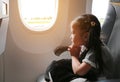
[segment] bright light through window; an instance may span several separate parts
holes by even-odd
[[[22,21],[27,28],[33,31],[44,31],[50,29],[54,24],[56,20],[58,9],[58,0],[18,0],[19,6],[20,14]]]
[[[92,7],[92,14],[96,15],[101,23],[101,25],[102,25],[106,16],[107,11],[108,7],[109,0],[93,0]]]

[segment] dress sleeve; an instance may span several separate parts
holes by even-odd
[[[83,62],[87,63],[93,67],[96,68],[95,61],[95,55],[93,51],[91,50],[89,51],[88,52],[85,57],[82,61]]]

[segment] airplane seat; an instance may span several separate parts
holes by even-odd
[[[120,77],[120,64],[119,66],[120,60],[120,0],[110,0],[110,1],[107,14],[106,17],[106,18],[102,27],[102,31],[105,37],[105,40],[104,41],[106,45],[110,48],[112,54],[113,60],[113,72],[112,77],[115,79],[119,79]]]
[[[103,33],[105,37],[104,41],[106,45],[110,48],[112,54],[113,60],[113,68],[112,77],[111,79],[113,80],[108,80],[96,81],[99,82],[120,82],[120,64],[119,66],[120,60],[120,0],[110,0],[110,1],[107,14],[106,17],[106,18],[102,26],[102,33]],[[54,53],[58,56],[61,55],[62,52],[66,51],[67,47],[62,47],[62,46],[60,47],[55,49]],[[37,82],[44,82],[44,75],[41,75],[37,80]],[[76,80],[78,81],[74,81],[77,82],[82,82],[80,81]]]
[[[36,82],[45,82],[44,75],[45,74],[41,74],[37,79]]]

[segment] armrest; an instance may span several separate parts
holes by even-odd
[[[64,52],[68,50],[68,46],[61,46],[57,47],[54,51],[55,55],[58,56],[59,56]]]

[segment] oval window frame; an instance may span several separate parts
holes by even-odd
[[[22,11],[24,10],[22,9],[23,6],[21,1],[27,1],[25,0],[18,0],[18,6],[19,10],[20,18],[22,22],[26,28],[32,31],[38,31],[38,32],[42,31],[46,31],[53,27],[53,26],[55,23],[57,19],[58,12],[59,8],[58,10],[59,2],[58,0],[53,0],[53,1],[55,5],[54,4],[55,7],[52,15],[47,17],[48,16],[44,17],[46,16],[42,17],[37,17],[31,18],[33,17],[29,18],[24,18],[25,16],[24,17]],[[50,1],[52,0],[42,0],[45,1]],[[27,20],[32,19],[30,21],[29,21]],[[37,1],[41,1],[39,0],[37,0]],[[48,4],[50,3],[47,2],[47,3]],[[52,6],[53,6],[53,5],[51,2]],[[32,20],[33,18],[33,21],[31,21]],[[27,0],[29,1],[31,0]],[[34,1],[36,1],[34,0],[32,0]],[[43,8],[42,10],[44,10]],[[48,10],[50,10],[49,8]],[[31,12],[33,12],[32,10]],[[36,26],[35,24],[36,22]],[[46,4],[45,2],[44,3]],[[21,6],[22,4],[22,7]],[[37,6],[36,7],[37,9]],[[50,9],[50,6],[49,7]]]

